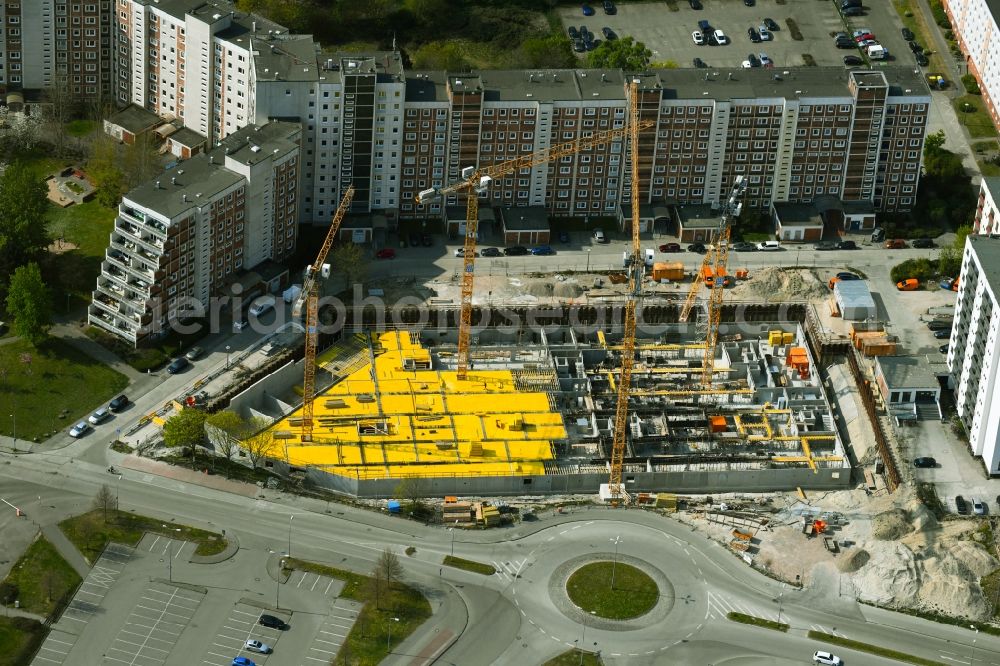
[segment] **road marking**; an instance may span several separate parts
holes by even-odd
[[[961,664],[970,664],[971,662],[953,658],[943,655],[941,655],[941,658],[949,661]]]
[[[563,535],[567,533],[569,531],[568,529],[560,532],[559,535]]]
[[[583,526],[582,525],[578,524],[573,527],[570,529],[574,530],[578,529]]]
[[[555,536],[549,536],[546,541],[549,542],[553,541],[555,538]]]
[[[585,523],[586,526],[592,525],[595,521],[592,520]]]

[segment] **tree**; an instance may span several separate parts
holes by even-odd
[[[433,41],[422,46],[414,52],[413,57],[414,68],[423,69],[460,71],[469,68],[459,45],[453,42]]]
[[[10,112],[9,107],[4,106],[0,108],[0,122],[6,129],[3,135],[4,148],[16,153],[26,153],[30,151],[37,145],[41,138],[42,130],[41,116]]]
[[[621,69],[634,72],[647,70],[652,57],[652,51],[646,47],[644,43],[635,41],[632,37],[628,36],[617,40],[604,40],[595,50],[590,52],[587,57],[587,63],[589,67],[601,69]]]
[[[18,266],[40,259],[49,244],[46,215],[49,206],[44,182],[23,163],[15,162],[8,167],[0,180],[0,291],[6,286],[6,281]]]
[[[46,339],[51,317],[51,304],[48,290],[42,279],[38,265],[34,262],[16,268],[10,282],[6,302],[8,311],[13,317],[13,329],[16,334],[36,347]]]
[[[925,156],[929,153],[942,149],[946,139],[943,129],[931,134],[927,135],[924,142],[924,148]]]
[[[967,236],[973,232],[973,226],[966,224],[959,226],[956,230],[956,236],[952,247],[960,253],[964,252]]]
[[[239,442],[246,434],[246,423],[238,413],[228,410],[224,410],[208,416],[206,420],[206,429],[209,439],[217,453],[222,455],[229,463],[239,450]],[[229,469],[227,464],[226,473],[228,479]]]
[[[128,188],[134,188],[150,180],[161,171],[158,155],[150,133],[146,132],[136,137],[134,143],[125,147],[122,162],[126,175],[125,181]]]
[[[246,434],[242,440],[242,445],[251,463],[253,469],[257,468],[258,464],[271,450],[274,444],[273,434],[270,429],[271,421],[262,417],[251,417],[246,424]]]
[[[165,446],[170,447],[191,447],[193,451],[198,445],[202,445],[205,441],[206,437],[205,427],[206,417],[205,413],[197,409],[191,408],[185,408],[177,414],[167,420],[162,429]]]
[[[547,37],[533,38],[522,41],[514,65],[519,68],[566,68],[573,67],[576,63],[570,40],[562,35],[551,35]]]
[[[90,153],[86,169],[98,188],[96,196],[98,202],[102,205],[109,207],[117,206],[125,189],[125,175],[119,167],[120,162],[117,143],[110,137],[102,133],[91,142]]]
[[[117,498],[108,485],[105,484],[100,487],[94,499],[93,504],[95,509],[102,511],[105,524],[108,520],[108,513],[117,510]]]
[[[331,262],[334,270],[339,271],[345,276],[348,287],[355,284],[363,283],[367,275],[368,263],[362,252],[360,246],[354,243],[343,243],[334,248],[331,254]]]
[[[943,248],[939,254],[938,263],[938,274],[942,276],[948,276],[955,277],[959,275],[962,259],[962,253],[952,248]]]
[[[370,590],[375,595],[376,609],[380,608],[380,601],[382,589],[388,594],[393,582],[401,579],[404,571],[397,555],[387,548],[380,555],[372,571],[369,582]]]

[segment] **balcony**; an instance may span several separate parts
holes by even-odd
[[[88,318],[90,323],[104,329],[112,334],[125,339],[133,343],[137,341],[136,328],[131,327],[114,316],[95,307],[91,307]]]
[[[162,254],[163,246],[163,241],[153,234],[148,232],[143,228],[120,219],[116,222],[115,231],[121,234],[151,254],[158,257]],[[127,248],[131,250],[134,248]]]

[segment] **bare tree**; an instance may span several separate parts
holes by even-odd
[[[369,581],[370,592],[374,593],[376,609],[381,608],[380,603],[383,590],[387,596],[393,582],[398,580],[402,577],[403,569],[398,556],[389,549],[385,549],[380,555],[372,571]]]
[[[157,149],[150,132],[146,132],[136,136],[132,144],[125,146],[122,161],[128,187],[135,187],[148,181],[161,171]]]
[[[206,431],[216,453],[223,456],[229,462],[234,458],[240,447],[240,441],[247,433],[247,424],[238,413],[228,410],[224,410],[209,416],[206,422]],[[228,479],[229,470],[227,465],[226,474]]]
[[[101,486],[96,495],[93,502],[94,509],[102,510],[105,524],[108,518],[108,511],[117,511],[117,498],[107,484]]]
[[[271,450],[274,444],[273,434],[269,427],[271,423],[268,419],[261,417],[253,417],[247,421],[246,433],[242,440],[242,446],[255,470],[259,463]]]

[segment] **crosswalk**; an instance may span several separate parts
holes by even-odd
[[[492,564],[496,571],[495,575],[505,582],[510,582],[517,578],[527,563],[527,559],[519,559],[521,560],[501,561],[492,561]]]
[[[789,617],[783,613],[779,619],[778,613],[779,607],[776,601],[773,608],[764,607],[741,600],[735,600],[709,590],[708,597],[708,609],[707,618],[714,619],[725,619],[729,613],[734,612],[777,622],[790,622]],[[842,633],[833,626],[827,626],[816,624],[810,624],[809,628],[814,631],[841,637],[847,637]]]

